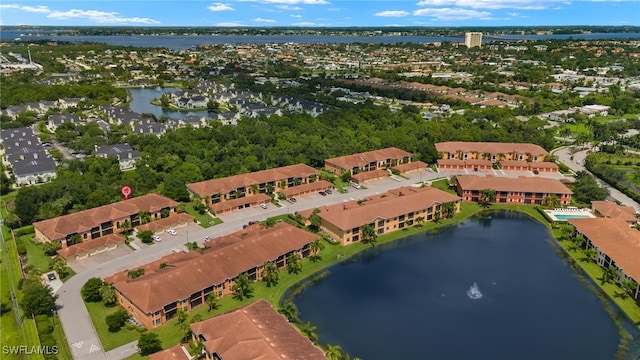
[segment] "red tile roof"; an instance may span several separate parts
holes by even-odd
[[[183,299],[198,291],[215,284],[220,284],[227,280],[234,279],[237,275],[254,267],[262,266],[266,261],[270,261],[293,250],[299,249],[314,241],[318,237],[284,222],[280,222],[276,226],[263,229],[258,225],[211,241],[212,247],[202,251],[194,251],[187,253],[172,254],[144,266],[145,275],[135,279],[128,279],[126,270],[104,280],[114,283],[114,287],[129,300],[146,313],[151,313],[179,299]],[[172,265],[160,269],[159,265],[164,262]]]
[[[302,194],[312,192],[317,192],[322,191],[328,189],[333,189],[333,184],[327,181],[323,180],[319,180],[314,182],[300,185],[287,188],[280,191],[280,193],[284,194],[287,198],[298,196],[298,194]]]
[[[164,208],[174,208],[179,203],[156,193],[145,195],[114,203],[47,220],[40,221],[33,224],[36,229],[37,229],[50,240],[58,240],[66,238],[67,235],[90,231],[93,227],[97,227],[102,223],[118,219],[137,214],[141,211],[157,212]]]
[[[324,160],[325,162],[339,168],[347,170],[359,167],[363,167],[373,162],[377,162],[389,159],[401,159],[407,157],[412,157],[412,154],[403,150],[393,147],[382,149],[372,151],[338,157]]]
[[[391,168],[401,173],[403,173],[421,169],[425,169],[428,165],[425,163],[421,161],[415,161],[407,163],[397,165],[393,167]]]
[[[109,246],[114,244],[125,245],[125,239],[123,236],[115,234],[111,234],[95,239],[86,241],[64,248],[58,250],[57,253],[62,257],[66,259],[70,258],[74,256],[81,255],[87,253],[104,246]]]
[[[218,213],[235,210],[240,206],[247,204],[252,204],[267,203],[271,201],[270,195],[262,194],[258,194],[256,195],[252,195],[230,200],[224,201],[210,205],[215,213]]]
[[[435,146],[438,152],[454,153],[459,151],[464,152],[476,152],[481,154],[485,153],[496,154],[505,154],[517,152],[518,153],[525,153],[535,155],[548,155],[548,152],[538,145],[527,143],[509,143],[487,142],[446,142],[436,143]]]
[[[529,166],[533,169],[540,168],[549,168],[558,169],[558,165],[552,162],[528,162]]]
[[[203,336],[205,340],[204,345],[209,353],[215,353],[223,359],[249,359],[272,360],[292,359],[303,360],[317,360],[326,359],[322,351],[314,346],[312,342],[295,330],[285,317],[276,311],[264,300],[260,299],[254,303],[230,312],[190,325],[194,334]]]
[[[187,184],[189,189],[203,198],[218,193],[226,194],[239,188],[246,187],[257,184],[277,181],[290,178],[300,177],[305,178],[313,174],[320,175],[319,171],[305,164],[297,164],[288,166],[232,176],[223,178],[209,180],[195,183]]]
[[[137,226],[138,231],[150,231],[155,232],[169,227],[192,222],[193,222],[194,217],[186,213],[178,213],[169,217],[163,218],[144,224]]]
[[[377,179],[385,177],[389,177],[389,175],[388,171],[381,169],[374,169],[376,170],[361,172],[353,175],[352,177],[355,181],[359,183],[369,181],[367,180]]]
[[[186,355],[183,349],[181,343],[170,348],[149,355],[149,360],[191,360],[191,357]]]
[[[543,193],[554,194],[572,194],[572,191],[559,181],[554,179],[531,177],[521,177],[515,178],[488,176],[484,177],[472,175],[459,175],[455,178],[463,190],[475,190],[480,191],[489,188],[498,191],[521,192]]]
[[[635,209],[630,206],[622,206],[610,201],[592,201],[592,209],[600,213],[603,217],[619,219],[622,219],[628,222],[634,222],[638,220],[635,215]]]
[[[608,255],[616,264],[620,268],[629,276],[633,278],[636,282],[640,282],[640,231],[629,227],[628,223],[621,219],[599,218],[575,218],[573,219],[568,219],[568,223],[575,226],[577,231],[583,234],[602,252]]]
[[[452,201],[459,201],[459,197],[435,188],[429,187],[422,188],[410,187],[403,187],[382,194],[376,195],[366,198],[364,202],[360,201],[360,206],[357,200],[328,206],[321,207],[318,216],[333,224],[343,230],[349,230],[376,221],[376,219],[388,219],[420,210],[425,209],[435,204],[439,204]],[[300,213],[306,217],[311,215],[312,210]]]

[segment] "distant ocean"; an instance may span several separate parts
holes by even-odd
[[[30,36],[28,30],[22,31],[0,31],[0,41],[11,40],[19,38],[24,41],[43,40],[52,40],[70,42],[87,42],[102,43],[120,46],[147,47],[162,47],[174,50],[180,50],[206,44],[253,44],[296,43],[315,44],[326,43],[388,43],[393,44],[406,43],[461,42],[465,40],[461,37],[433,36],[357,36],[269,35],[262,36],[250,35],[222,35],[218,36],[204,35],[169,35],[149,36],[145,35],[123,36],[76,36],[62,35],[58,32],[51,32],[48,36],[44,31],[42,36]],[[593,33],[591,34],[535,35],[502,35],[494,37],[487,37],[486,41],[499,40],[516,40],[575,39],[593,40],[598,39],[640,39],[640,33]]]

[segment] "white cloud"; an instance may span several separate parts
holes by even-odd
[[[214,12],[223,11],[234,11],[235,9],[228,4],[220,3],[212,3],[211,5],[207,7],[207,9]]]
[[[296,14],[292,14],[289,16],[296,18],[302,18],[302,15]]]
[[[224,27],[237,27],[248,26],[240,22],[234,21],[230,21],[232,22],[220,22],[216,24],[215,25],[215,26]]]
[[[290,25],[295,26],[299,26],[306,27],[311,26],[315,26],[319,25],[317,23],[309,22],[299,22],[297,23],[293,23]]]
[[[410,14],[406,11],[392,10],[388,10],[390,11],[384,11],[374,14],[375,16],[384,17],[404,17],[409,15]]]
[[[268,4],[281,4],[294,5],[298,4],[313,5],[325,5],[330,4],[328,1],[324,0],[260,0],[261,3]]]
[[[302,8],[298,6],[282,5],[281,5],[276,6],[276,7],[283,10],[292,11],[297,11],[302,10]]]
[[[79,19],[86,19],[97,23],[106,24],[159,24],[160,22],[150,18],[130,17],[131,18],[122,17],[116,12],[106,12],[94,10],[86,10],[72,9],[67,11],[51,11],[47,16],[47,18],[58,20]]]
[[[562,2],[566,0],[422,0],[415,5],[420,6],[453,6],[477,9],[505,9],[509,8],[513,9],[532,10],[538,10],[545,9]]]
[[[0,4],[0,9],[14,9],[23,11],[27,12],[38,13],[49,13],[52,11],[46,6],[26,6],[15,4],[2,4],[1,6]]]
[[[491,14],[487,12],[465,9],[449,8],[423,8],[425,9],[420,9],[413,12],[413,16],[425,16],[432,17],[439,20],[456,20],[479,19],[484,19],[488,18]]]
[[[259,22],[270,23],[274,23],[278,21],[271,19],[260,18],[256,18],[252,20],[255,22]]]

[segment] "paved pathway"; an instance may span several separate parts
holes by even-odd
[[[575,172],[580,171],[585,171],[590,173],[584,166],[584,161],[588,153],[589,149],[582,150],[573,154],[570,153],[570,147],[563,147],[556,149],[552,152],[560,162],[566,165]],[[618,201],[624,205],[633,207],[638,212],[640,212],[640,204],[594,175],[594,177],[600,185],[610,190],[611,198]]]
[[[177,236],[162,235],[162,241],[152,246],[146,247],[114,259],[109,259],[92,267],[81,267],[85,270],[78,273],[66,282],[58,291],[58,313],[74,357],[78,360],[89,360],[100,359],[117,360],[125,358],[137,350],[135,342],[127,344],[105,353],[80,295],[81,288],[87,280],[93,277],[103,278],[123,270],[132,269],[158,259],[176,249],[186,250],[184,244],[190,240],[202,242],[205,236],[218,237],[237,231],[250,221],[258,221],[274,216],[303,210],[320,206],[358,199],[393,189],[443,177],[443,174],[422,170],[406,175],[409,179],[394,180],[386,179],[366,184],[367,189],[348,188],[348,193],[342,194],[336,191],[324,197],[317,194],[300,197],[296,203],[283,201],[283,207],[270,206],[266,210],[259,207],[245,209],[220,217],[226,222],[209,228],[196,228],[190,227],[188,231],[179,229]],[[456,175],[461,172],[447,171],[446,176]],[[475,175],[487,175],[482,172],[474,172]],[[542,177],[543,175],[537,175],[527,172],[531,176]],[[495,174],[492,170],[486,174]]]

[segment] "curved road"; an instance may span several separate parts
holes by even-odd
[[[565,146],[554,150],[552,153],[558,160],[566,165],[575,172],[580,171],[586,171],[592,175],[600,185],[608,189],[611,195],[610,197],[624,205],[633,207],[638,212],[640,212],[640,205],[635,201],[588,171],[584,166],[584,161],[590,149],[584,149],[573,154],[573,159],[569,147]]]

